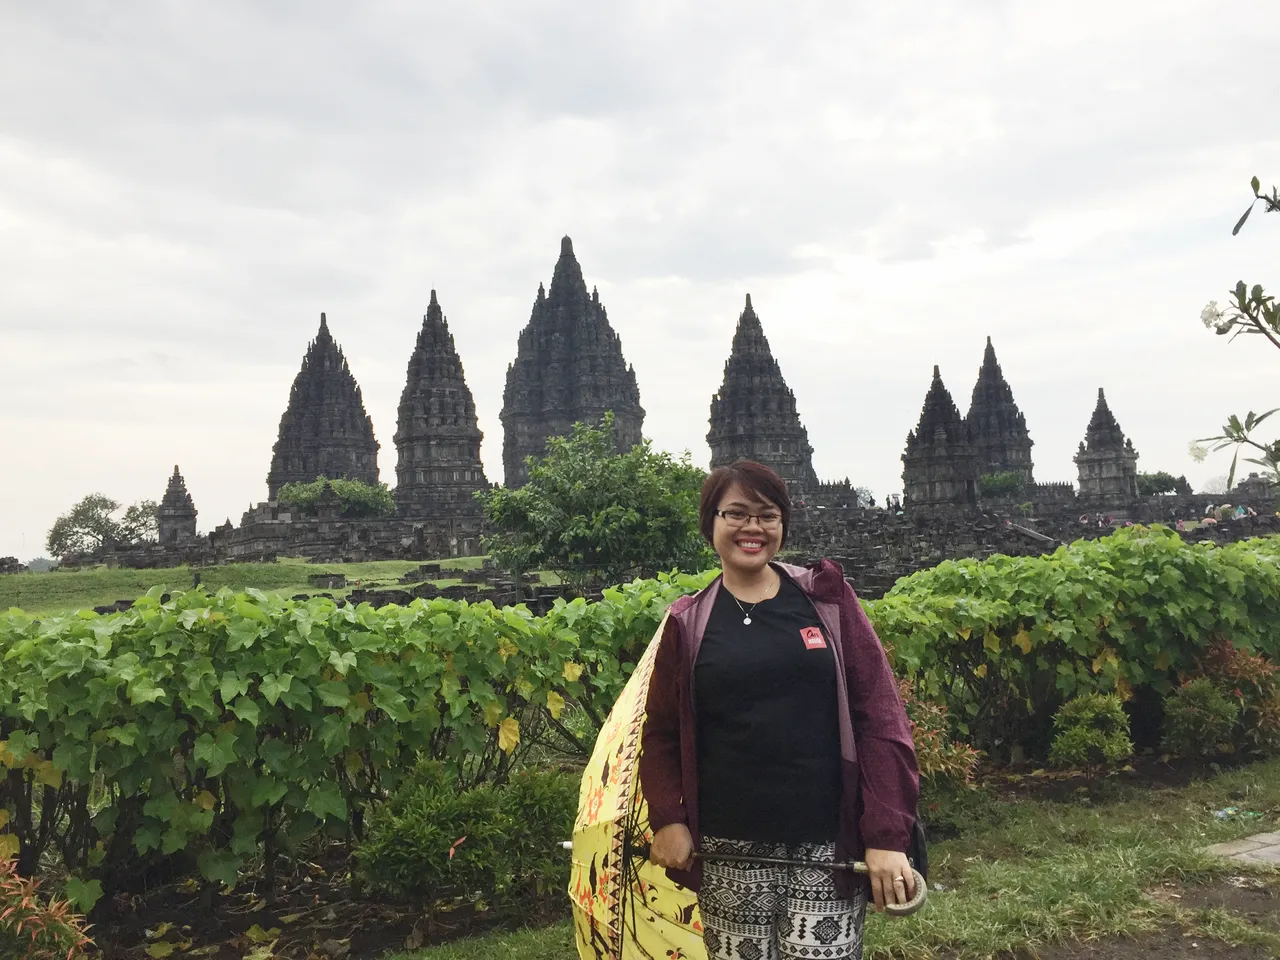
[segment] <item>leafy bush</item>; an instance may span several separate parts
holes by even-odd
[[[1280,751],[1280,669],[1266,658],[1235,647],[1224,637],[1219,637],[1198,664],[1198,673],[1212,680],[1217,688],[1235,699],[1240,706],[1240,718],[1233,739],[1236,746],[1252,753],[1272,754]]]
[[[342,517],[358,517],[389,516],[395,512],[395,503],[393,495],[384,482],[372,485],[360,481],[347,479],[330,479],[322,476],[309,483],[294,482],[282,485],[277,494],[277,499],[292,505],[305,515],[313,515],[327,502],[333,502],[338,508]]]
[[[937,793],[963,789],[971,783],[979,752],[953,739],[946,707],[939,703],[918,699],[909,680],[899,680],[899,690],[909,719],[916,751],[922,791]]]
[[[558,844],[571,835],[576,810],[578,777],[556,771],[521,770],[503,787],[485,783],[460,792],[447,780],[439,764],[421,767],[370,820],[365,841],[356,850],[359,874],[369,889],[429,905],[449,895],[477,896],[488,903],[528,903],[549,892],[559,894],[567,883],[569,864]]]
[[[1078,696],[1065,703],[1054,716],[1055,733],[1048,758],[1053,765],[1093,768],[1116,763],[1132,755],[1133,747],[1129,734],[1129,719],[1118,696],[1093,693]]]
[[[1184,683],[1165,699],[1165,746],[1173,755],[1190,758],[1200,758],[1231,752],[1233,748],[1233,734],[1240,712],[1239,704],[1227,696],[1208,677],[1199,677]]]
[[[919,696],[947,704],[958,730],[975,747],[993,755],[1006,755],[1015,744],[1040,757],[1049,751],[1054,713],[1065,700],[1085,692],[1117,693],[1124,699],[1136,688],[1149,685],[1162,695],[1170,691],[1180,675],[1191,675],[1215,635],[1229,635],[1235,646],[1275,657],[1280,651],[1280,634],[1273,628],[1280,608],[1280,538],[1259,539],[1222,546],[1187,543],[1167,528],[1134,526],[1095,541],[1077,541],[1046,556],[951,561],[899,581],[883,599],[864,604],[880,636],[893,647],[896,670],[915,681]]]
[[[37,620],[13,610],[0,617],[0,807],[24,871],[34,871],[45,853],[57,850],[76,883],[82,910],[132,872],[140,857],[182,854],[196,860],[205,879],[232,885],[249,857],[264,856],[269,871],[278,852],[288,852],[318,829],[358,839],[363,812],[394,788],[419,756],[439,761],[449,781],[460,787],[505,780],[525,753],[546,737],[587,754],[593,739],[563,721],[570,704],[598,730],[670,602],[705,585],[712,573],[629,583],[595,603],[561,601],[542,619],[527,610],[439,599],[403,607],[340,607],[325,598],[296,602],[247,593],[189,591],[161,604],[157,590],[121,614]],[[90,809],[89,784],[103,782],[106,794]]]
[[[979,494],[984,498],[1005,498],[1017,496],[1025,492],[1026,484],[1025,475],[1020,471],[1013,470],[986,474],[979,477],[977,486]]]
[[[88,936],[83,918],[73,913],[65,901],[43,901],[38,892],[39,882],[18,875],[16,861],[0,857],[0,957],[21,957],[30,960],[72,960],[83,955],[92,942]]]

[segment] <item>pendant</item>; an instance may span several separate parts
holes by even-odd
[[[750,625],[752,621],[749,615],[744,616],[743,623],[745,625]]]

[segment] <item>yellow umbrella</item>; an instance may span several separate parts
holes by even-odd
[[[668,879],[664,870],[633,854],[635,849],[652,841],[646,804],[640,787],[638,759],[649,684],[667,613],[602,728],[583,776],[573,837],[569,893],[574,909],[575,939],[580,960],[706,960],[696,894]]]

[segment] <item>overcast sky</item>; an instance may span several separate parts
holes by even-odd
[[[125,502],[160,497],[174,463],[181,464],[204,532],[266,496],[265,476],[291,381],[324,310],[361,387],[379,440],[381,477],[394,484],[396,406],[430,289],[437,289],[476,399],[489,478],[501,479],[500,395],[540,281],[549,282],[562,234],[571,235],[588,283],[597,286],[640,384],[646,436],[705,465],[708,411],[746,292],[750,293],[814,446],[817,474],[869,486],[878,497],[901,489],[901,453],[937,363],[963,413],[989,334],[1033,436],[1036,479],[1074,480],[1073,456],[1102,385],[1145,470],[1185,472],[1193,484],[1227,471],[1227,457],[1192,463],[1187,441],[1215,432],[1227,412],[1274,407],[1280,354],[1208,334],[1197,315],[1239,279],[1280,287],[1280,217],[1259,217],[1231,238],[1253,175],[1280,182],[1280,135],[1275,122],[1280,6],[1270,0],[1036,3],[989,0],[900,4],[859,2],[439,2],[67,2],[0,5],[0,452],[0,555],[38,556],[53,518],[93,490]]]

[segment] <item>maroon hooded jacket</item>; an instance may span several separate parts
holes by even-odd
[[[862,859],[867,848],[907,851],[916,814],[919,775],[909,723],[882,645],[839,566],[828,558],[808,568],[776,563],[774,569],[789,577],[810,599],[833,644],[839,682],[835,692],[839,706],[842,792],[835,854],[837,860]],[[695,695],[693,673],[703,635],[722,581],[719,577],[696,595],[679,599],[673,605],[658,649],[648,694],[639,770],[653,831],[675,822],[687,824],[696,849],[700,842],[697,802],[698,794]],[[701,861],[696,859],[691,870],[667,869],[669,878],[697,892],[701,885]],[[837,871],[837,888],[842,896],[851,896],[856,888],[854,874]]]

